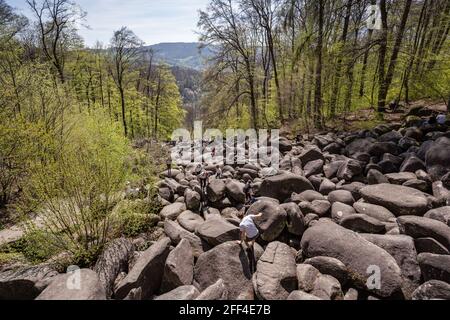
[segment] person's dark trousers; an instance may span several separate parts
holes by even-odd
[[[249,247],[248,249],[247,247],[247,253],[249,261],[249,268],[251,273],[254,274],[256,271],[256,260],[254,252],[254,248],[253,247]]]
[[[201,189],[203,194],[206,194],[206,190],[207,186],[206,180],[202,179],[201,182]]]

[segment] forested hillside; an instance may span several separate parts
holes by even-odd
[[[408,102],[425,97],[432,98],[448,103],[450,96],[450,73],[449,18],[450,2],[445,0],[398,1],[344,0],[291,1],[259,0],[242,0],[236,1],[212,0],[207,10],[201,13],[199,24],[202,43],[215,44],[218,52],[207,71],[203,104],[205,117],[215,124],[224,126],[277,127],[285,120],[300,119],[303,127],[321,127],[337,115],[370,106],[382,113],[389,103]],[[368,29],[368,22],[372,12],[368,9],[371,4],[376,5],[379,10],[379,27]],[[223,122],[220,115],[227,115],[227,122]],[[376,12],[371,20],[378,20]]]
[[[144,47],[144,50],[151,50],[154,54],[155,58],[157,61],[166,63],[172,66],[176,66],[201,71],[205,69],[207,61],[213,54],[212,48],[201,48],[199,43],[195,42],[193,43],[161,43]]]

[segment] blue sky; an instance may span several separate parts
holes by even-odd
[[[194,42],[198,40],[195,32],[198,19],[198,10],[205,9],[209,1],[207,0],[74,0],[88,13],[86,19],[90,29],[82,28],[79,33],[83,36],[86,45],[91,46],[98,40],[107,45],[112,35],[113,31],[118,29],[122,26],[126,26],[132,29],[147,45],[163,42]],[[29,16],[29,11],[25,0],[6,0],[7,3],[16,8],[25,15]]]

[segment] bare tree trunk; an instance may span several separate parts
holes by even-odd
[[[123,125],[124,129],[124,133],[127,138],[128,135],[128,131],[126,117],[126,106],[125,99],[124,90],[121,85],[120,87],[119,85],[119,90],[121,102],[122,120]]]
[[[378,76],[379,77],[378,81],[379,85],[378,104],[378,112],[382,114],[385,110],[386,102],[386,93],[387,91],[385,79],[385,74],[386,70],[385,68],[387,49],[387,38],[388,34],[387,15],[386,0],[380,0],[380,7],[382,24],[382,28],[381,32],[379,53]]]
[[[393,79],[396,66],[398,57],[403,39],[404,33],[408,19],[409,14],[411,6],[412,0],[406,0],[401,22],[399,29],[394,46],[388,69],[386,76],[385,83],[385,90],[383,91],[384,97],[382,97],[385,102],[386,97]]]
[[[330,118],[334,118],[336,111],[336,105],[338,101],[339,95],[340,83],[342,75],[341,76],[342,67],[343,53],[339,51],[338,56],[339,54],[336,66],[336,71],[335,80],[333,85],[332,94],[330,102]],[[345,50],[346,45],[350,19],[353,0],[348,0],[346,7],[346,15],[345,15],[343,31],[341,40],[342,44],[342,50]]]
[[[322,104],[322,68],[323,42],[324,10],[324,0],[318,0],[318,35],[316,54],[317,60],[315,79],[315,86],[314,109],[314,123],[317,128],[322,128],[321,118]]]

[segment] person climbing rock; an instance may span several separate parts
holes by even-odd
[[[249,256],[250,269],[252,273],[256,271],[256,260],[254,252],[254,245],[256,241],[260,234],[260,233],[256,225],[254,220],[263,216],[263,213],[259,213],[258,215],[248,215],[243,218],[240,224],[240,239],[237,244],[242,245],[243,242],[245,242],[247,248],[248,258]]]
[[[251,201],[252,195],[252,190],[251,181],[247,181],[247,182],[244,187],[245,199],[245,203],[247,204]]]
[[[263,213],[260,213],[256,215],[248,215],[243,218],[239,226],[240,228],[240,240],[237,242],[241,245],[244,241],[245,242],[247,246],[252,248],[253,247],[255,242],[259,236],[259,231],[256,225],[254,220],[263,216]]]
[[[216,179],[222,179],[222,170],[218,164],[216,167]]]
[[[173,177],[172,176],[172,171],[171,173],[172,165],[172,158],[169,156],[166,160],[167,171],[168,173],[169,178]]]
[[[206,195],[206,191],[208,184],[209,177],[209,173],[204,169],[202,169],[202,170],[198,176],[202,193]]]
[[[199,176],[202,170],[202,165],[200,164],[198,164],[195,169],[194,172],[197,177]]]

